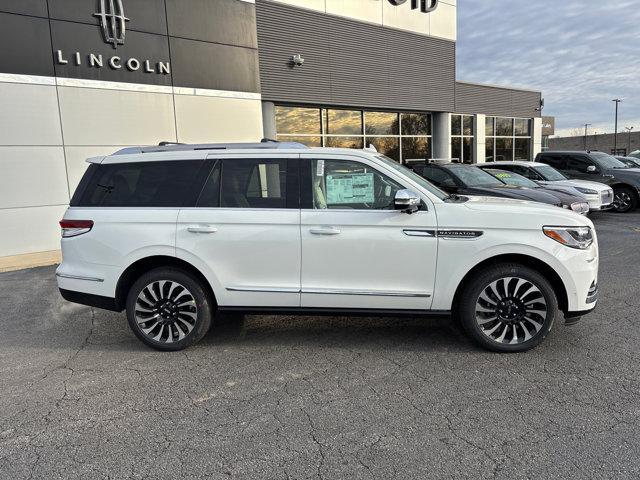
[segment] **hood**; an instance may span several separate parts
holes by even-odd
[[[570,210],[536,202],[515,200],[507,198],[476,196],[469,196],[468,201],[463,204],[447,206],[446,208],[464,207],[469,213],[468,220],[472,225],[478,217],[472,212],[483,212],[491,215],[482,215],[481,224],[473,226],[480,228],[503,228],[507,224],[510,228],[521,229],[537,229],[547,225],[570,226],[587,226],[594,228],[593,223],[587,218]]]
[[[603,183],[593,181],[581,180],[562,180],[560,181],[548,182],[549,185],[560,185],[572,187],[577,187],[590,189],[599,192],[605,191],[611,188]]]
[[[464,195],[473,195],[490,196],[505,197],[513,199],[527,200],[556,205],[560,203],[557,198],[550,194],[531,189],[508,185],[504,185],[500,186],[492,186],[468,187],[464,189]]]

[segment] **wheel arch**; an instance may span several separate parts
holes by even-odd
[[[458,286],[455,293],[452,306],[454,311],[459,302],[459,299],[469,281],[479,272],[491,266],[507,263],[517,263],[529,267],[543,275],[550,283],[555,293],[558,300],[558,307],[563,312],[568,312],[568,297],[566,285],[556,271],[549,265],[545,262],[537,258],[523,254],[503,254],[488,258],[477,264],[467,272]]]
[[[146,273],[156,268],[165,267],[173,267],[184,271],[196,277],[201,283],[210,296],[216,306],[216,297],[210,283],[202,272],[190,263],[186,261],[176,257],[161,255],[154,255],[137,260],[124,270],[117,282],[115,296],[116,305],[119,311],[124,310],[128,293],[131,287],[136,280]]]

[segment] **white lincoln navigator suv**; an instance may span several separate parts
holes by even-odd
[[[61,223],[63,260],[56,273],[61,295],[69,301],[116,311],[126,310],[131,330],[147,345],[162,350],[180,350],[204,337],[217,312],[268,314],[451,315],[476,342],[488,349],[504,352],[524,351],[537,345],[548,335],[560,310],[569,324],[595,308],[597,298],[598,246],[592,221],[570,211],[537,203],[507,199],[448,195],[401,165],[375,151],[311,148],[298,144],[267,142],[255,144],[203,145],[168,145],[128,148],[106,157],[92,158]]]

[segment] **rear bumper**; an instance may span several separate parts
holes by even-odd
[[[118,303],[115,298],[107,297],[59,288],[60,293],[64,299],[70,302],[97,308],[118,312],[122,311],[123,309]]]

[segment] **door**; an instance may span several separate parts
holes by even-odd
[[[425,195],[422,209],[412,215],[393,210],[393,203],[396,191],[407,188],[400,176],[360,157],[338,156],[318,158],[310,154],[301,154],[302,179],[301,186],[302,209],[301,215],[302,263],[301,281],[302,307],[368,309],[429,309],[432,301],[437,253],[436,218],[433,207]]]
[[[598,177],[600,177],[599,169],[593,160],[584,155],[567,155],[565,158],[566,165],[565,166],[565,170],[569,178],[587,180],[599,181]],[[596,172],[589,172],[588,167],[596,167]]]
[[[177,229],[177,256],[209,270],[219,305],[241,307],[298,307],[300,303],[300,221],[298,155],[262,155],[258,158],[236,155],[234,159],[228,156],[222,158],[210,157],[213,165],[195,208],[182,209],[179,214]]]

